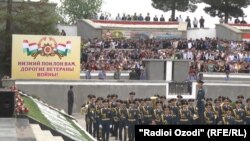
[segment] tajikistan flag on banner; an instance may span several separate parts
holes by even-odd
[[[67,49],[65,44],[63,44],[59,43],[58,45],[57,43],[57,52],[62,55],[65,56],[67,55]]]
[[[23,43],[23,50],[25,54],[26,52],[28,56],[31,55],[32,55],[38,52],[38,47],[37,43],[28,43],[28,40],[24,40]]]
[[[71,41],[67,41],[66,45],[67,51],[70,55],[71,52]]]
[[[62,55],[65,56],[67,56],[68,52],[70,55],[71,51],[71,42],[69,41],[67,41],[66,44],[62,44],[62,43],[57,44],[57,52]]]
[[[26,53],[27,53],[29,46],[28,40],[23,40],[23,52]]]

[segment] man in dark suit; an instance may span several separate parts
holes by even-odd
[[[74,101],[74,97],[73,86],[70,86],[70,88],[68,92],[68,114],[71,115],[72,115],[73,105]]]

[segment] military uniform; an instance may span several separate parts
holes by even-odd
[[[216,123],[216,118],[217,118],[215,113],[214,112],[212,108],[212,104],[209,102],[210,103],[206,103],[206,105],[204,106],[206,106],[205,110],[204,115],[205,124],[211,125],[215,125]]]
[[[220,99],[215,99],[214,102],[215,105],[212,106],[213,109],[212,109],[214,113],[216,116],[216,122],[215,120],[216,123],[214,124],[219,124],[220,122],[220,125],[222,121],[222,117],[221,106],[220,107],[221,104],[219,100]]]
[[[241,95],[237,96],[237,98],[238,100],[236,101],[241,101],[241,108],[244,109],[245,107],[244,103],[243,105],[244,97],[243,95]]]
[[[173,112],[169,109],[171,108],[167,106],[167,107],[164,108],[164,111],[162,115],[161,116],[161,121],[163,125],[169,125],[174,124],[174,119]]]
[[[126,106],[127,102],[125,100],[124,102],[123,100],[122,105],[123,106],[119,107],[118,112],[118,116],[120,121],[119,122],[119,134],[118,132],[119,136],[119,140],[122,141],[124,138],[124,141],[128,140],[127,139],[128,129],[127,131],[128,127],[127,129],[128,125],[127,124],[128,115]],[[123,133],[124,137],[122,137],[122,135]]]
[[[187,102],[183,102],[182,105],[183,106],[179,111],[180,114],[179,119],[179,124],[182,125],[191,125],[193,116],[191,112],[188,108],[188,103]]]
[[[173,99],[170,99],[169,102],[169,107],[172,113],[173,119],[173,124],[176,124],[174,125],[179,124],[179,107],[176,106],[175,101],[177,100]]]
[[[180,95],[178,95],[177,98],[176,105],[177,107],[181,107],[182,103],[181,102],[183,97]]]
[[[130,105],[132,105],[128,108],[130,109],[127,109],[128,119],[128,135],[129,141],[134,141],[135,137],[135,125],[138,124],[138,112],[139,114],[138,108],[134,107],[135,102],[131,102]]]
[[[118,133],[119,123],[120,121],[118,113],[119,109],[118,105],[120,104],[115,105],[117,104],[114,105],[110,107],[112,107],[112,115],[113,113],[112,123],[113,127],[112,125],[113,129],[112,127],[113,136],[114,134],[116,141],[118,137]],[[119,99],[118,101],[117,99],[117,103],[120,103]]]
[[[139,110],[138,117],[138,124],[140,125],[144,124],[143,118],[144,120],[143,113],[143,109],[144,105],[142,104],[143,100],[144,99],[139,100],[141,101],[138,107],[138,112]]]
[[[88,123],[87,127],[87,131],[92,135],[93,134],[92,130],[93,131],[92,129],[94,120],[95,120],[95,107],[94,103],[89,103],[88,106],[86,116],[87,116],[86,119],[87,120],[86,123],[87,125]]]
[[[143,117],[144,125],[150,125],[152,122],[153,121],[154,109],[151,105],[146,103],[145,107],[144,105],[143,108]],[[150,102],[152,101],[148,98],[147,97],[146,102],[150,103],[148,102]]]
[[[250,99],[249,97],[246,101],[247,105],[245,107],[246,116],[245,117],[245,121],[246,125],[250,125]]]
[[[85,116],[86,128],[87,132],[91,132],[89,130],[90,120],[88,114],[88,108],[92,95],[90,94],[87,96],[88,100],[87,100],[82,104],[81,109],[81,113],[83,113],[84,111]]]
[[[198,90],[197,97],[197,101],[198,115],[200,123],[204,123],[204,118],[205,104],[204,102],[205,98],[205,92],[203,88],[202,87],[203,86],[200,86],[200,88]],[[201,85],[202,85],[203,83],[203,81],[202,81],[197,82]]]
[[[113,113],[116,114],[114,112],[116,111],[114,111],[117,106],[117,101],[118,95],[114,94],[113,94],[111,95],[110,96],[109,108],[111,108]],[[116,123],[119,121],[114,121],[114,116],[111,121],[112,127],[110,128],[111,136],[115,136],[117,138],[118,133],[117,132],[118,128],[118,124]],[[117,128],[116,130],[114,129]]]
[[[159,109],[154,109],[154,120],[156,125],[161,125],[162,123],[161,116],[163,113],[162,109],[161,109],[157,108]]]
[[[160,98],[162,103],[162,107],[163,109],[167,107],[168,106],[166,101],[166,97],[165,96],[161,96]]]
[[[94,137],[97,137],[97,139],[100,139],[102,134],[101,135],[102,130],[99,125],[101,124],[101,110],[102,106],[101,104],[102,98],[98,98],[95,106],[94,119],[93,123],[94,127],[93,134]]]
[[[127,100],[127,108],[129,108],[129,103],[134,102],[133,96],[134,98],[135,94],[135,91],[134,93],[133,91],[129,93],[129,97],[130,96]]]
[[[221,105],[221,115],[223,118],[226,114],[228,110],[232,110],[232,107],[229,102],[231,100],[229,98],[225,98],[222,104]]]
[[[237,102],[236,100],[236,107],[237,108],[233,109],[233,111],[235,118],[235,124],[239,125],[243,125],[244,124],[245,116],[246,115],[245,111],[242,107],[242,103],[239,99]]]
[[[225,112],[227,113],[223,118],[223,124],[226,125],[235,125],[235,118],[236,117],[232,116],[231,111],[232,113],[231,109],[227,109],[229,110]]]
[[[101,108],[101,122],[100,126],[101,125],[100,127],[102,127],[102,139],[103,141],[107,141],[109,140],[110,132],[110,127],[112,126],[111,121],[112,116],[113,118],[112,111],[109,107],[108,109],[108,105],[106,107],[105,104],[109,104],[107,103],[109,102],[105,100],[104,102],[103,100],[104,106],[105,107]]]
[[[188,108],[193,116],[192,123],[193,124],[198,124],[198,119],[199,119],[196,107],[193,105],[194,100],[193,99],[189,99],[188,102]]]

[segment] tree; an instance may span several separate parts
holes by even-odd
[[[83,19],[90,18],[94,16],[99,12],[103,1],[101,0],[62,0],[62,4],[60,8],[60,15],[64,17],[62,18],[69,24],[76,24],[77,20],[79,19]]]
[[[239,17],[239,16],[243,17],[244,15],[244,10],[243,12],[242,8],[246,8],[249,4],[250,1],[248,0],[203,0],[203,2],[209,5],[211,5],[204,8],[204,11],[210,15],[210,16],[215,17],[215,16],[222,17],[224,16],[225,18],[225,23],[228,23],[228,20],[229,16],[235,17]]]
[[[171,18],[172,20],[175,19],[175,12],[176,10],[184,12],[187,11],[194,12],[197,8],[197,6],[195,4],[199,2],[199,0],[152,0],[152,5],[154,8],[159,9],[165,12],[171,11],[172,12],[171,14]]]
[[[56,26],[58,22],[58,16],[55,10],[56,5],[55,4],[51,4],[44,2],[12,2],[12,0],[7,0],[9,1],[0,2],[0,46],[5,46],[5,49],[0,51],[1,55],[5,59],[4,62],[8,62],[10,65],[11,57],[12,34],[41,34],[45,35],[50,34],[56,34],[58,33],[56,27]]]

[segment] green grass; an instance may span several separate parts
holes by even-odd
[[[23,98],[25,106],[29,109],[29,111],[27,115],[28,116],[36,120],[49,127],[50,128],[55,129],[46,118],[41,112],[37,105],[36,104],[33,100],[25,96],[21,97]]]

